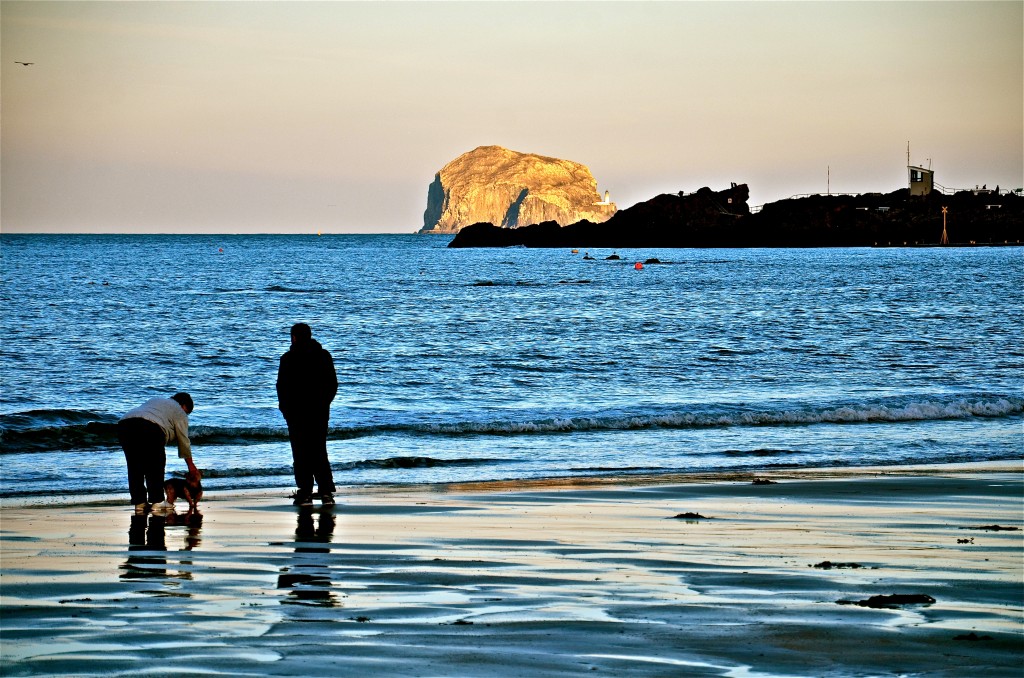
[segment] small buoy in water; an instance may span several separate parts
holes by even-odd
[[[579,252],[579,250],[578,249],[574,249],[570,251],[572,252],[570,253],[574,254],[578,254]]]
[[[635,270],[641,270],[645,267],[644,266],[641,262],[636,262],[634,266]]]
[[[223,248],[219,248],[218,251],[219,253],[223,253]]]

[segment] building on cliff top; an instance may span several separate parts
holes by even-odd
[[[930,169],[908,165],[909,181],[909,192],[910,196],[925,196],[930,195],[934,187],[934,172]]]

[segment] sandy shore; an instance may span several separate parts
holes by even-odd
[[[226,496],[210,493],[201,504],[201,516],[135,516],[129,507],[106,503],[47,508],[4,505],[0,511],[0,667],[3,675],[120,675],[547,676],[586,675],[701,676],[945,675],[1018,676],[1024,657],[1024,491],[1021,462],[998,465],[770,473],[773,484],[753,484],[749,475],[549,483],[358,489],[342,492],[337,508],[295,509],[280,492]]]

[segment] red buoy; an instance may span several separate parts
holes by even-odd
[[[642,270],[644,267],[642,263],[640,262],[636,262],[634,267],[636,271],[637,270]]]

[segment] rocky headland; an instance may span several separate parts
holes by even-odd
[[[751,247],[834,247],[938,245],[943,233],[944,207],[948,244],[1016,244],[1024,241],[1024,197],[1015,194],[963,191],[950,196],[935,192],[927,196],[910,196],[907,188],[884,194],[822,195],[782,200],[764,205],[756,214],[748,208],[748,187],[743,183],[718,192],[705,187],[693,193],[664,194],[619,211],[600,224],[585,219],[562,227],[553,221],[519,228],[502,228],[491,223],[477,223],[463,228],[448,247],[502,247],[507,246],[616,248]]]
[[[499,146],[481,146],[460,156],[447,164],[438,172],[428,189],[428,198],[421,233],[456,233],[472,223],[485,222],[507,229],[545,222],[568,224],[584,220],[594,223],[604,222],[616,212],[616,206],[599,196],[596,180],[585,165],[572,161],[513,151]]]

